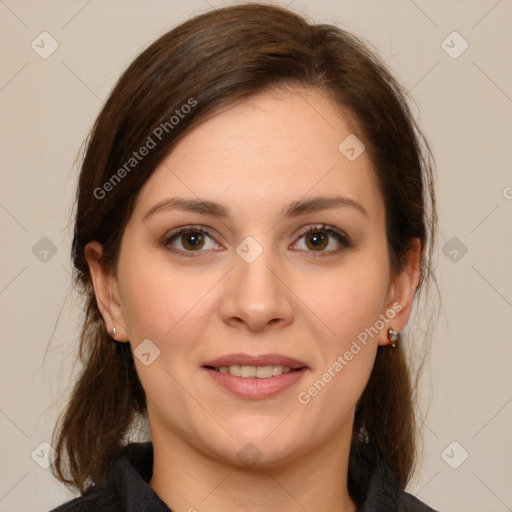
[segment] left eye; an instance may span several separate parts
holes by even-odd
[[[346,235],[336,229],[327,227],[328,226],[315,226],[311,227],[300,235],[299,240],[304,239],[305,250],[315,252],[338,252],[339,249],[333,248],[330,250],[325,250],[330,244],[331,239],[333,238],[340,244],[345,247],[350,247],[351,245],[350,241]]]

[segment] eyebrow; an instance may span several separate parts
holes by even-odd
[[[280,212],[282,217],[291,218],[328,209],[339,208],[343,207],[355,210],[369,218],[369,214],[360,203],[350,198],[342,196],[316,196],[303,200],[293,201]],[[223,219],[229,219],[231,216],[230,209],[216,202],[199,199],[188,199],[177,197],[162,200],[148,210],[144,217],[144,220],[158,212],[177,210],[214,216]]]

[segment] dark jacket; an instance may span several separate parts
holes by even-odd
[[[49,512],[172,512],[147,483],[151,480],[153,465],[153,449],[151,441],[144,443],[132,443],[125,447],[115,460],[103,484],[99,486],[92,486],[88,488],[83,496],[74,499],[54,509]],[[390,475],[385,469],[378,467],[373,469],[369,480],[370,484],[357,512],[436,512],[429,507],[408,493],[401,493],[396,491],[396,482],[392,482]]]

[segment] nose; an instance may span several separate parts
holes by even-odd
[[[270,250],[264,250],[255,261],[248,262],[235,252],[233,259],[233,268],[223,281],[223,294],[220,309],[221,316],[224,321],[232,326],[244,327],[251,331],[262,331],[291,323],[293,318],[292,298],[293,294],[287,283],[282,269],[273,258]]]

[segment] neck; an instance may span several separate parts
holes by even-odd
[[[154,454],[153,476],[149,484],[171,510],[192,512],[199,511],[217,512],[224,511],[236,512],[250,510],[254,512],[273,510],[306,510],[310,512],[355,512],[356,506],[348,494],[347,483],[347,474],[350,439],[343,443],[327,442],[286,464],[266,468],[244,467],[211,457],[198,450],[167,432],[163,435],[152,431]]]

